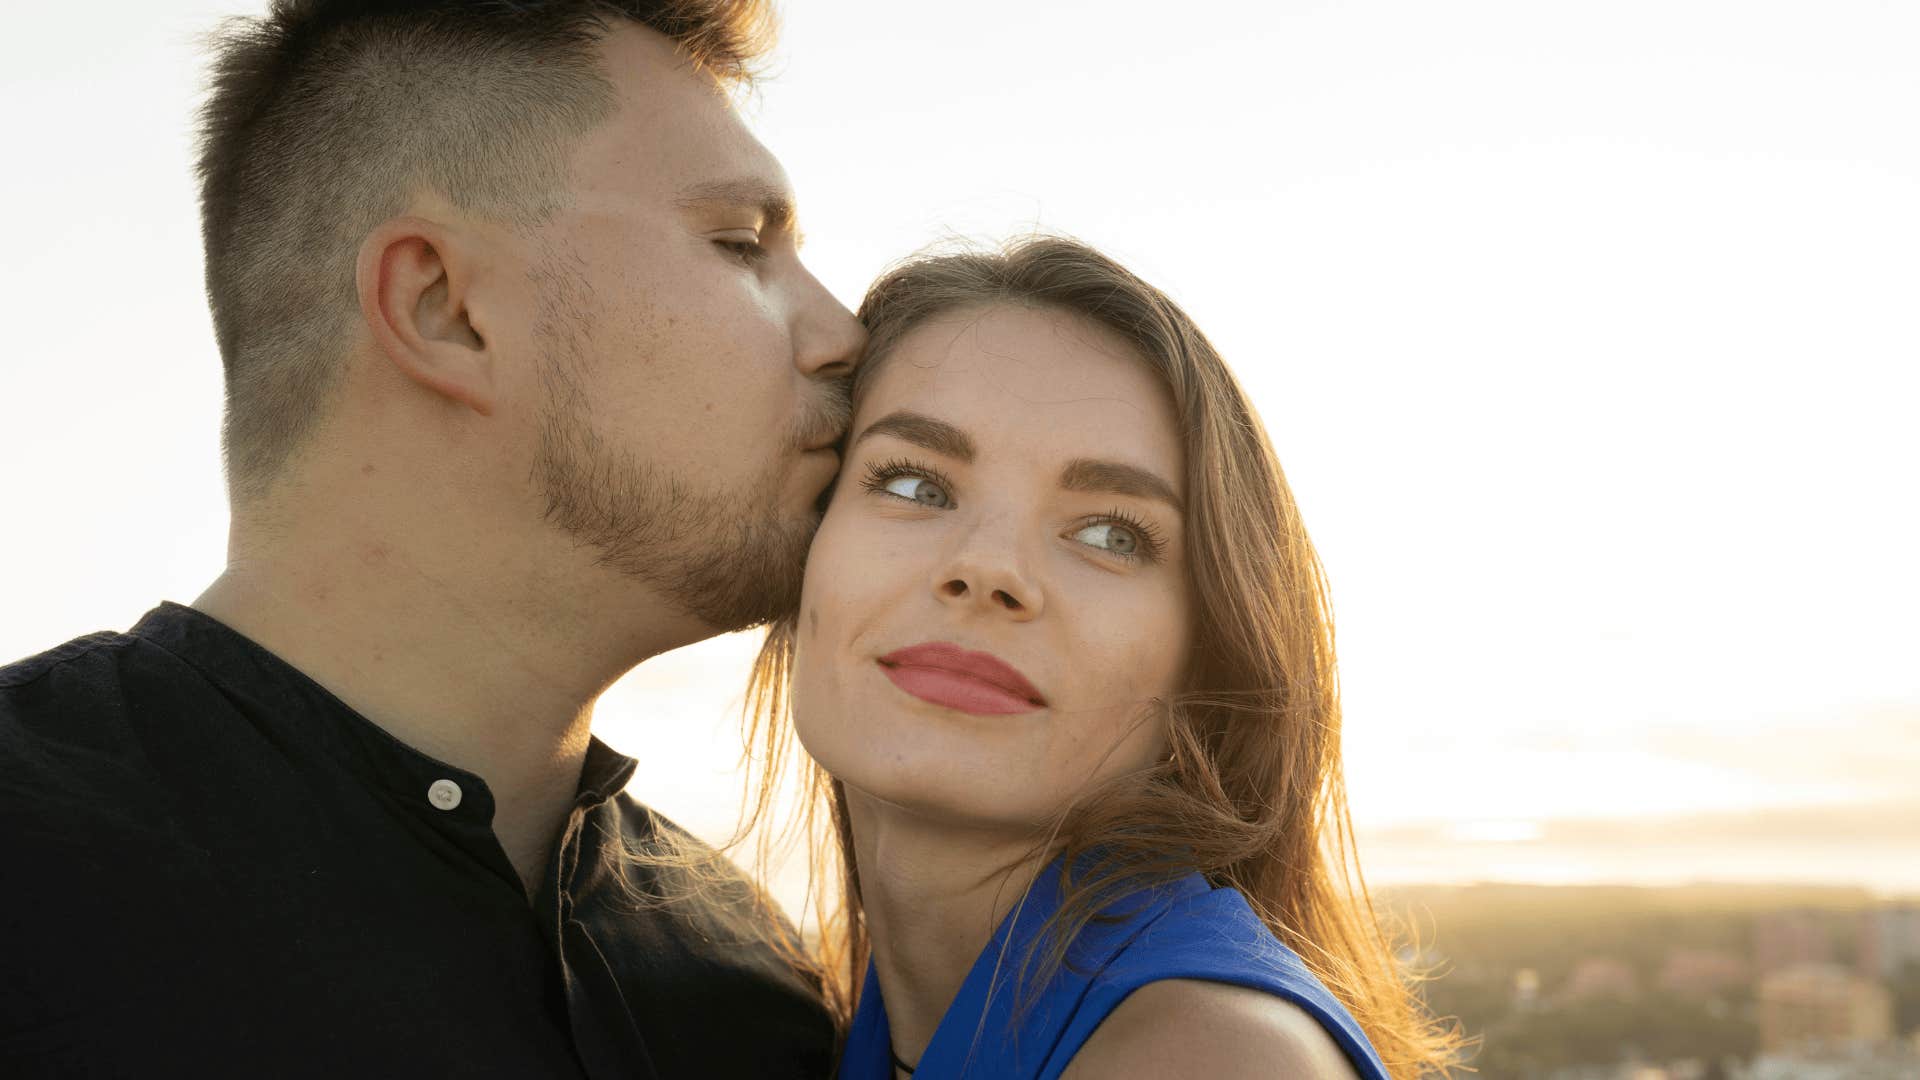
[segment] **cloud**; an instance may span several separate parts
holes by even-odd
[[[1584,818],[1421,823],[1360,830],[1358,839],[1368,878],[1377,882],[1532,881],[1546,883],[1671,883],[1710,881],[1812,882],[1866,886],[1887,892],[1920,892],[1920,796],[1865,802],[1632,818]]]
[[[1695,729],[1655,729],[1640,741],[1648,752],[1678,761],[1708,764],[1745,773],[1757,781],[1791,784],[1842,784],[1864,798],[1895,798],[1914,790],[1920,771],[1920,704],[1901,702],[1854,707],[1816,716],[1802,716],[1775,723],[1756,723],[1747,728],[1731,727],[1711,732]]]

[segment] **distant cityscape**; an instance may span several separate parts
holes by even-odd
[[[1888,900],[1854,888],[1697,886],[1659,888],[1474,885],[1390,888],[1381,894],[1387,911],[1406,920],[1419,944],[1404,951],[1402,960],[1430,974],[1423,990],[1436,1013],[1457,1018],[1481,1046],[1470,1064],[1484,1080],[1920,1080],[1920,900]]]

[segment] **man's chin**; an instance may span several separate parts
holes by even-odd
[[[666,583],[673,602],[719,634],[764,626],[792,614],[799,606],[806,555],[822,515],[809,508],[798,519],[762,523],[737,542],[715,550],[690,565],[682,566],[678,582]]]
[[[745,494],[726,496],[676,490],[637,471],[622,485],[581,478],[578,467],[549,470],[559,481],[550,486],[548,518],[601,553],[600,563],[647,585],[667,604],[718,634],[769,624],[797,609],[806,556],[823,517],[820,503],[798,488],[771,481],[750,486]],[[756,520],[736,516],[742,507],[773,508],[773,515]]]

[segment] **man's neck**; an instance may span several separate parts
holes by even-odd
[[[975,830],[914,814],[872,798],[848,786],[849,811],[865,916],[895,1052],[906,1062],[917,1063],[976,960],[1004,918],[1025,893],[1046,857],[1033,855],[1032,837]]]
[[[524,881],[538,880],[575,795],[589,739],[593,706],[601,691],[655,650],[631,612],[604,609],[608,598],[572,595],[562,572],[543,582],[534,572],[504,573],[487,583],[460,569],[477,563],[470,538],[439,535],[430,523],[388,528],[337,518],[286,531],[299,541],[261,542],[236,530],[226,571],[192,604],[289,662],[361,714],[413,748],[482,777],[495,798],[494,832]]]

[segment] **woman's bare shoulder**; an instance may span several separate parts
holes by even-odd
[[[1316,1019],[1291,1001],[1258,990],[1210,981],[1176,979],[1153,982],[1131,993],[1095,1030],[1064,1072],[1061,1080],[1096,1080],[1120,1076],[1243,1078],[1297,1077],[1312,1080],[1357,1080],[1357,1074],[1335,1041]]]

